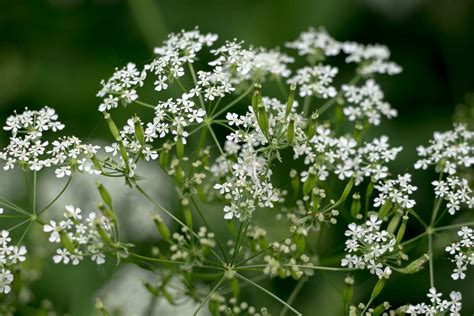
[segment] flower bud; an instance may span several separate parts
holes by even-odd
[[[115,214],[112,209],[108,207],[102,203],[101,202],[98,206],[99,209],[104,216],[109,219],[112,223],[116,223],[117,221]]]
[[[394,234],[394,233],[400,222],[400,220],[402,216],[399,212],[396,212],[390,221],[388,225],[387,230],[389,233]]]
[[[102,169],[102,165],[99,160],[95,154],[91,154],[89,157],[93,164],[96,170],[100,171],[100,172],[104,171]]]
[[[353,218],[356,218],[359,213],[360,213],[361,207],[360,194],[357,192],[352,195],[353,201],[352,199],[351,210],[351,214]]]
[[[391,201],[388,200],[380,207],[379,212],[379,217],[382,218],[386,217],[392,208],[393,205]]]
[[[165,241],[171,242],[171,236],[168,228],[161,218],[158,214],[156,214],[153,216],[153,220],[158,231]]]
[[[186,225],[192,230],[193,224],[193,219],[191,210],[189,206],[188,205],[184,205],[186,206],[183,206],[183,212]]]
[[[168,165],[169,157],[169,151],[168,149],[164,149],[160,155],[159,158],[159,163],[161,168],[163,169]]]
[[[290,144],[293,144],[295,131],[295,123],[294,118],[290,118],[290,120],[288,124],[287,135],[287,139]]]
[[[374,288],[371,294],[371,299],[374,299],[380,294],[384,287],[386,283],[387,279],[385,277],[381,277],[383,278],[380,278],[374,287]]]
[[[403,238],[406,230],[406,225],[409,217],[406,215],[403,216],[402,224],[401,224],[396,237],[396,245],[399,245]]]
[[[292,188],[295,193],[295,197],[296,197],[299,191],[300,183],[300,179],[297,171],[293,169],[290,172],[290,176],[291,180],[290,180]]]
[[[177,141],[176,143],[176,147],[177,155],[180,160],[184,157],[184,145],[181,133],[182,132],[178,131]]]
[[[112,206],[112,199],[109,193],[103,185],[98,181],[97,180],[96,185],[97,187],[104,203],[108,205],[110,208],[114,208]]]
[[[235,278],[230,279],[230,283],[233,295],[234,298],[238,299],[240,295],[240,288],[238,279],[234,277]]]
[[[308,128],[307,133],[308,138],[312,138],[314,135],[316,130],[317,124],[317,120],[319,116],[317,112],[314,112],[311,116],[311,120],[310,120]]]
[[[308,172],[310,172],[309,173],[308,177],[303,185],[303,191],[304,195],[308,195],[311,191],[315,185],[317,181],[317,175],[316,171],[314,167],[311,167]]]
[[[422,269],[424,264],[429,260],[429,256],[428,254],[424,254],[424,255],[413,261],[403,268],[399,268],[395,271],[402,273],[407,274],[412,274],[416,273]]]
[[[372,314],[372,316],[379,316],[387,309],[387,305],[385,301],[384,303],[380,304],[376,307],[375,308]]]
[[[269,126],[268,118],[268,114],[263,104],[261,102],[258,106],[258,122],[261,129],[264,134],[266,135],[268,134]]]
[[[140,118],[136,116],[133,118],[134,124],[134,130],[135,136],[138,141],[142,146],[145,145],[145,136],[144,132],[143,127],[141,124]]]
[[[290,93],[287,102],[285,116],[286,118],[291,112],[291,110],[293,106],[295,96],[296,86],[296,82],[293,82],[290,87]]]
[[[105,244],[110,245],[112,244],[112,242],[111,238],[108,233],[107,233],[103,227],[100,222],[96,222],[96,228],[99,235]]]
[[[68,252],[72,254],[75,254],[75,248],[73,243],[66,231],[62,230],[59,231],[60,239],[61,243]]]
[[[109,130],[110,130],[112,135],[116,141],[120,141],[121,139],[119,131],[116,125],[112,119],[109,113],[104,113],[104,117],[107,121],[108,122]]]
[[[341,196],[339,200],[341,202],[345,201],[346,199],[350,193],[352,189],[354,182],[354,178],[351,178],[349,182],[347,183]]]
[[[302,234],[296,234],[294,237],[294,242],[296,245],[296,255],[298,256],[304,253],[305,247],[305,236]]]
[[[345,283],[346,285],[344,289],[343,296],[343,301],[345,309],[346,311],[349,306],[352,300],[353,294],[353,289],[354,281],[353,277],[349,276],[348,275],[345,279]]]
[[[261,88],[261,84],[257,82],[254,86],[254,92],[252,98],[252,108],[254,113],[257,117],[257,121],[258,119],[258,105],[262,103]]]
[[[154,286],[150,283],[146,281],[145,280],[144,285],[146,289],[150,293],[154,296],[159,296],[160,292],[157,287]]]

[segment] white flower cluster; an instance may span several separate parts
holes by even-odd
[[[380,45],[365,45],[353,42],[341,42],[337,41],[328,34],[324,28],[315,29],[311,27],[308,31],[302,32],[298,39],[292,42],[286,43],[286,46],[297,50],[299,55],[311,57],[315,57],[318,59],[323,59],[327,56],[335,56],[341,53],[346,54],[346,63],[354,62],[360,65],[359,72],[364,75],[377,74],[375,73],[394,75],[401,72],[401,67],[393,62],[389,61],[390,52],[386,46]]]
[[[237,161],[233,163],[222,156],[218,159],[217,163],[212,169],[215,175],[227,176],[222,184],[216,184],[213,188],[219,191],[230,204],[224,207],[224,218],[229,220],[235,217],[243,221],[250,218],[257,205],[261,207],[273,207],[275,202],[280,201],[280,193],[278,189],[274,188],[270,180],[272,173],[271,169],[267,168],[267,164],[266,159],[249,150],[247,151],[241,151]]]
[[[389,278],[393,270],[384,262],[384,257],[393,254],[395,249],[396,241],[395,237],[386,230],[381,229],[382,220],[376,215],[371,215],[367,221],[361,225],[354,223],[350,223],[344,235],[351,238],[345,241],[345,251],[349,253],[341,260],[341,266],[346,267],[360,269],[368,269],[370,273],[382,278]]]
[[[43,134],[48,131],[57,132],[63,129],[64,125],[58,121],[58,116],[54,110],[48,107],[45,107],[37,111],[25,109],[23,113],[10,116],[7,120],[6,125],[3,129],[12,133],[9,144],[0,153],[0,160],[4,160],[4,170],[8,170],[13,169],[17,166],[25,170],[39,171],[44,168],[55,167],[55,173],[58,178],[71,175],[74,170],[78,170],[91,174],[99,174],[100,170],[95,167],[90,159],[97,151],[100,147],[82,143],[77,137],[61,137],[51,142],[42,139]]]
[[[198,245],[193,244],[193,237],[187,227],[183,227],[181,230],[181,233],[176,232],[172,234],[172,244],[170,248],[172,253],[171,260],[186,261],[193,263],[197,260],[198,261],[202,261],[208,253],[210,249],[214,248],[216,246],[215,235],[213,232],[208,232],[205,227],[200,227],[197,234],[199,238],[197,239]]]
[[[311,27],[307,32],[303,32],[299,35],[298,39],[292,42],[287,42],[285,46],[289,48],[296,49],[299,55],[303,56],[308,55],[315,55],[322,54],[325,56],[334,56],[339,54],[341,49],[340,43],[330,36],[325,29],[321,27],[317,30]]]
[[[451,276],[454,280],[464,279],[466,275],[465,272],[470,264],[472,267],[474,264],[474,230],[464,225],[457,233],[461,240],[453,243],[445,249],[448,253],[455,256],[451,261],[455,263],[456,266]]]
[[[155,77],[155,90],[159,91],[166,90],[172,81],[185,75],[184,66],[185,63],[192,63],[196,57],[196,53],[200,51],[204,46],[211,46],[213,42],[217,39],[217,35],[213,34],[202,35],[197,29],[192,31],[183,31],[177,34],[170,34],[168,38],[161,47],[158,47],[153,51],[159,56],[152,61],[144,66],[142,70],[137,69],[137,66],[133,63],[128,63],[123,69],[117,69],[110,79],[101,81],[102,89],[98,92],[97,96],[103,98],[103,100],[99,107],[99,111],[104,112],[117,107],[120,100],[125,105],[129,104],[138,99],[138,95],[136,89],[143,86],[149,72]]]
[[[112,237],[112,225],[109,219],[104,216],[99,216],[93,212],[89,213],[87,217],[83,220],[82,212],[80,208],[76,208],[71,205],[67,205],[66,211],[63,215],[65,219],[57,223],[53,220],[43,226],[43,231],[50,234],[49,239],[50,243],[61,243],[64,248],[58,248],[53,258],[54,263],[60,263],[77,265],[83,260],[85,256],[90,256],[92,261],[96,262],[99,265],[105,263],[105,253],[108,248],[104,239]]]
[[[414,305],[410,304],[407,308],[406,313],[413,315],[436,315],[442,313],[448,313],[452,316],[459,316],[462,308],[462,304],[461,301],[462,297],[460,292],[454,291],[450,292],[450,300],[442,299],[442,293],[437,292],[436,288],[431,287],[427,296],[430,300],[431,304],[421,303]]]
[[[313,275],[311,268],[313,264],[308,256],[302,253],[304,249],[300,248],[295,240],[288,238],[281,242],[274,242],[270,244],[269,250],[271,253],[265,256],[264,259],[266,265],[263,272],[271,277],[277,277],[284,278],[291,277],[295,279],[299,279],[305,275]],[[307,235],[306,231],[301,231],[300,237],[305,238]]]
[[[27,252],[26,246],[14,246],[10,245],[11,239],[8,230],[2,230],[0,233],[0,293],[8,294],[11,290],[11,283],[14,281],[14,277],[11,271],[11,267],[17,264],[25,261],[25,256]]]
[[[361,183],[365,177],[372,177],[375,182],[388,176],[388,168],[385,164],[396,159],[397,154],[403,149],[399,147],[390,148],[387,136],[382,136],[371,141],[357,148],[357,144],[356,140],[350,137],[343,136],[336,138],[332,136],[330,130],[322,126],[317,126],[316,133],[308,142],[303,142],[293,146],[295,160],[301,155],[305,155],[305,163],[311,165],[310,170],[303,172],[301,179],[304,183],[311,172],[316,172],[319,180],[324,181],[329,175],[330,169],[342,180],[353,177],[356,179],[356,184]]]
[[[226,219],[238,218],[243,221],[251,216],[256,206],[273,208],[275,203],[280,201],[282,197],[280,190],[274,187],[271,181],[272,171],[269,166],[270,161],[260,149],[264,145],[282,136],[282,128],[288,124],[285,115],[286,105],[273,98],[264,97],[261,101],[268,119],[268,132],[263,132],[251,107],[245,115],[239,115],[235,113],[227,113],[226,117],[230,126],[235,126],[240,128],[226,136],[225,155],[219,157],[211,168],[211,172],[218,179],[224,179],[224,181],[213,186],[231,203],[224,208]],[[304,133],[301,128],[303,121],[302,117],[294,113],[289,114],[295,120],[295,138],[301,138]]]
[[[297,70],[297,74],[288,80],[289,83],[296,83],[299,87],[299,94],[301,97],[310,96],[316,96],[325,99],[331,98],[336,96],[337,92],[336,88],[331,85],[335,76],[338,74],[338,68],[327,65],[318,64],[318,65],[311,67],[304,67]]]
[[[235,41],[227,41],[223,46],[211,51],[218,58],[208,63],[214,67],[214,71],[220,71],[229,74],[229,79],[232,84],[238,84],[247,80],[259,80],[264,81],[266,76],[269,74],[276,77],[288,77],[291,72],[287,65],[295,60],[277,50],[268,50],[264,48],[243,48],[243,43]]]
[[[474,131],[469,131],[464,124],[454,125],[454,129],[446,132],[435,132],[432,140],[430,140],[430,145],[426,147],[422,146],[417,147],[417,151],[420,158],[415,165],[415,169],[427,169],[429,165],[435,165],[436,172],[442,172],[451,175],[455,174],[461,167],[468,168],[474,165]]]
[[[374,199],[374,207],[379,207],[383,205],[387,202],[390,202],[394,204],[399,206],[404,209],[410,209],[416,204],[415,200],[411,199],[410,196],[413,192],[417,190],[416,186],[411,185],[411,175],[407,173],[403,175],[398,175],[397,179],[391,179],[384,181],[374,186],[379,192],[379,196]]]
[[[120,69],[117,68],[115,72],[110,79],[101,81],[102,89],[97,94],[98,97],[103,98],[102,102],[99,106],[99,112],[105,112],[118,107],[119,101],[126,105],[135,101],[138,97],[136,89],[137,86],[143,86],[146,75],[146,71],[139,71],[134,63],[128,63],[126,66]]]
[[[474,196],[470,187],[466,179],[454,176],[450,176],[446,180],[434,181],[432,183],[435,188],[434,189],[436,197],[442,198],[447,202],[448,212],[453,215],[464,205],[470,208],[474,208]]]
[[[369,79],[360,87],[352,85],[343,85],[342,89],[347,102],[354,105],[345,106],[343,112],[350,121],[357,121],[362,122],[366,119],[371,125],[379,125],[381,121],[381,117],[384,116],[390,119],[397,116],[397,110],[392,108],[389,103],[384,101],[384,94],[380,87],[373,79]]]

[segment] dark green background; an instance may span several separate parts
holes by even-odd
[[[310,26],[324,26],[336,39],[385,44],[392,50],[392,59],[404,67],[402,75],[381,80],[388,101],[399,110],[399,117],[379,127],[376,132],[389,134],[396,145],[404,145],[405,149],[394,168],[401,173],[413,164],[416,145],[426,142],[434,130],[449,129],[456,104],[463,102],[465,94],[474,91],[474,1],[464,0],[429,1],[425,0],[331,0],[323,1],[241,0],[237,1],[205,0],[128,1],[98,0],[94,1],[64,0],[36,1],[2,0],[0,6],[0,118],[2,122],[14,109],[37,108],[46,105],[56,108],[68,131],[82,137],[99,137],[105,129],[100,114],[96,111],[99,101],[95,96],[101,79],[109,77],[114,68],[131,61],[141,64],[152,56],[152,47],[165,38],[168,32],[200,26],[202,31],[219,33],[221,40],[239,38],[251,44],[273,47],[292,39]],[[63,267],[48,268],[44,280],[36,285],[38,297],[51,299],[61,311],[68,311],[76,315],[86,314],[91,305],[93,291],[110,273],[84,266],[79,269]],[[411,296],[416,301],[423,298],[428,286],[426,271],[402,283],[390,282],[385,298],[402,305]],[[447,293],[453,289],[464,288],[465,313],[474,311],[472,275],[462,283],[449,281],[450,263],[445,260],[448,264],[438,270],[440,289]],[[333,277],[322,275],[321,283],[317,277],[305,288],[303,297],[297,301],[302,311],[324,310],[324,306],[311,306],[313,292],[335,291],[328,283]],[[291,289],[289,282],[276,282],[280,294],[286,297]],[[423,193],[423,179],[428,189],[429,172],[416,178]],[[430,196],[420,194],[421,205],[431,205]],[[363,301],[368,297],[361,292],[356,295]],[[1,133],[0,142],[6,141],[6,135]],[[339,299],[334,294],[328,295],[328,299]]]

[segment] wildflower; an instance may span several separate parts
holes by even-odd
[[[351,105],[345,106],[343,112],[350,121],[361,121],[366,120],[371,124],[376,125],[380,124],[382,115],[390,119],[397,116],[397,111],[390,106],[390,104],[384,101],[384,95],[380,87],[373,79],[368,79],[363,86],[359,87],[351,85],[343,85],[342,90],[346,99]]]
[[[468,168],[474,164],[474,147],[473,142],[474,136],[474,132],[467,130],[467,126],[460,124],[455,124],[452,130],[443,133],[439,132],[435,132],[429,146],[421,146],[417,147],[417,151],[420,158],[415,164],[415,169],[427,169],[429,165],[434,165],[436,172],[442,172],[453,176],[460,168]]]
[[[54,133],[64,129],[64,124],[58,121],[58,116],[54,110],[48,107],[45,107],[37,111],[27,110],[20,114],[16,113],[8,118],[4,130],[11,132],[10,143],[0,153],[0,160],[5,160],[4,170],[10,170],[18,167],[24,170],[39,171],[45,168],[54,167],[56,176],[60,178],[71,175],[74,169],[92,174],[96,174],[100,173],[90,160],[100,147],[88,144],[83,144],[78,138],[73,136],[67,137],[60,137],[51,142],[42,140],[44,133],[50,131]]]
[[[464,279],[466,275],[465,272],[469,265],[474,265],[474,230],[464,225],[457,233],[461,240],[457,241],[453,243],[444,250],[455,257],[450,260],[455,264],[454,272],[450,276],[455,280]]]
[[[474,196],[472,193],[472,189],[470,188],[467,180],[456,176],[450,176],[452,177],[447,177],[446,181],[442,180],[436,181],[431,182],[435,188],[435,195],[437,198],[441,198],[447,201],[448,212],[452,215],[459,211],[462,205],[466,205],[469,209],[474,207]]]
[[[396,179],[392,179],[384,181],[374,187],[380,192],[374,201],[374,207],[378,207],[384,205],[388,201],[394,204],[396,204],[405,209],[411,208],[416,204],[415,200],[411,199],[410,196],[413,192],[417,190],[417,187],[410,184],[411,180],[411,175],[407,173],[408,174],[400,175]]]
[[[65,248],[58,248],[53,258],[54,263],[60,263],[77,265],[82,261],[85,256],[90,256],[93,261],[100,265],[105,262],[105,252],[111,250],[107,242],[104,238],[112,238],[114,229],[109,219],[104,216],[97,216],[96,213],[90,213],[83,219],[82,214],[82,210],[71,205],[67,205],[66,211],[63,215],[64,219],[57,224],[54,220],[42,227],[44,232],[50,233],[49,241],[53,243],[61,243]]]
[[[25,261],[26,257],[27,250],[25,246],[17,246],[10,245],[11,239],[9,231],[3,229],[0,233],[0,293],[7,294],[11,291],[11,284],[14,279],[14,277],[11,271],[18,264]]]
[[[381,230],[382,220],[376,215],[371,215],[364,225],[358,225],[355,223],[350,223],[344,235],[350,238],[346,240],[345,246],[346,255],[341,262],[341,266],[346,266],[350,268],[363,269],[368,269],[372,274],[376,275],[380,278],[388,278],[391,273],[390,267],[385,264],[383,257],[393,255],[395,250],[395,236],[385,230]]]
[[[414,304],[409,304],[406,309],[406,313],[413,315],[432,315],[440,313],[448,313],[452,316],[459,316],[462,308],[461,298],[462,299],[461,293],[453,290],[450,294],[450,299],[448,300],[442,299],[442,293],[437,292],[436,288],[431,287],[427,296],[430,300],[431,305],[424,303],[413,305]]]

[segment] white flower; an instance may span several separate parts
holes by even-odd
[[[435,171],[451,175],[454,175],[459,168],[470,168],[474,163],[474,132],[468,130],[464,124],[455,125],[452,130],[443,133],[439,132],[435,132],[433,138],[430,142],[430,145],[426,147],[422,146],[417,147],[418,155],[420,158],[415,164],[415,169],[427,169],[429,165],[435,165]]]
[[[2,268],[0,272],[0,293],[8,294],[11,290],[11,288],[10,284],[12,283],[14,278],[13,275],[10,270],[3,268]]]
[[[453,243],[449,246],[444,250],[455,257],[449,260],[456,264],[454,270],[451,276],[454,280],[463,279],[466,277],[465,271],[467,271],[468,267],[474,265],[474,229],[464,226],[458,231],[458,235],[462,239]]]

